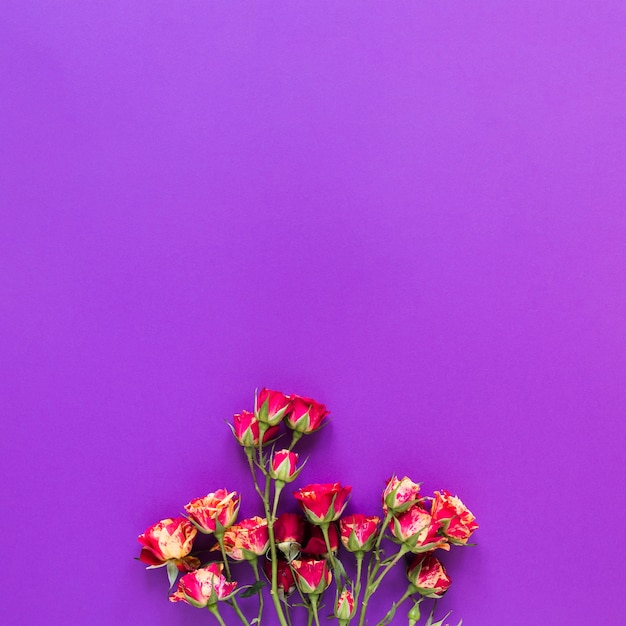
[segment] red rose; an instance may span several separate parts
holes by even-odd
[[[197,529],[186,518],[181,517],[173,519],[164,519],[150,527],[137,538],[143,546],[139,558],[151,568],[161,567],[170,562],[174,562],[180,571],[192,570],[200,566],[200,562],[196,557],[188,556],[192,548],[193,541],[197,533]]]
[[[386,515],[389,512],[396,514],[404,512],[414,505],[422,502],[420,495],[420,484],[414,483],[407,477],[399,479],[394,475],[388,480],[382,497],[383,503],[383,509]]]
[[[311,399],[293,395],[291,398],[291,410],[286,419],[287,426],[293,430],[301,434],[309,434],[314,432],[320,428],[323,424],[324,420],[329,413],[324,405],[317,402]]]
[[[221,563],[212,563],[207,567],[199,569],[183,576],[179,581],[177,590],[168,598],[173,602],[183,601],[195,607],[202,608],[213,605],[219,601],[227,599],[233,594],[237,584],[236,582],[228,582],[221,572],[223,567]]]
[[[440,561],[430,554],[425,554],[421,555],[417,555],[407,570],[407,576],[410,582],[416,587],[418,592],[425,597],[438,598],[442,596],[451,584],[451,580]]]
[[[438,526],[432,519],[430,514],[426,510],[419,506],[414,506],[407,511],[392,519],[389,526],[398,543],[404,544],[413,552],[423,552],[432,550],[438,547],[449,551],[449,545],[446,539],[437,534]]]
[[[351,491],[351,486],[342,487],[338,482],[332,484],[312,484],[302,488],[294,493],[295,498],[299,501],[302,508],[309,521],[314,524],[319,524],[337,520],[341,515],[347,503],[347,499]]]
[[[302,516],[292,513],[282,513],[276,520],[274,524],[274,535],[277,546],[289,561],[293,560],[299,554],[304,539],[306,523]]]
[[[221,530],[230,526],[235,522],[239,507],[239,495],[235,492],[229,492],[225,489],[221,489],[204,497],[193,500],[184,507],[190,519],[194,524],[202,533],[207,534],[214,533],[216,529]]]
[[[279,595],[286,597],[295,591],[296,587],[293,573],[288,563],[277,559],[277,583]],[[266,560],[263,565],[264,572],[269,581],[271,581],[272,573],[272,565],[271,561]]]
[[[299,472],[296,468],[298,458],[297,454],[288,450],[281,450],[273,454],[269,471],[271,477],[276,480],[285,483],[291,482],[297,478]]]
[[[318,556],[328,556],[328,551],[322,530],[319,526],[311,525],[310,528],[310,535],[306,545],[302,548],[302,552],[309,555]],[[339,547],[339,536],[336,524],[330,523],[328,529],[329,542],[332,553],[336,553]]]
[[[450,495],[447,491],[443,490],[442,492],[436,492],[433,501],[431,509],[431,514],[434,520],[439,523],[442,533],[454,543],[459,544],[466,544],[472,533],[479,527],[475,520],[475,516],[469,511],[458,497]]]
[[[257,447],[259,443],[260,433],[259,422],[252,412],[242,411],[241,414],[235,414],[233,420],[235,424],[230,427],[236,439],[242,446],[250,448]],[[263,437],[263,443],[270,441],[279,431],[279,426],[271,426],[265,431]]]
[[[256,394],[255,401],[255,416],[260,423],[269,426],[277,426],[281,421],[290,407],[291,401],[289,397],[280,392],[270,390],[263,388]]]
[[[297,585],[302,593],[311,594],[321,594],[330,584],[332,577],[326,561],[324,560],[294,560],[291,564],[295,577]]]
[[[351,552],[364,552],[372,549],[376,539],[376,534],[380,519],[376,516],[367,517],[361,514],[354,514],[342,518],[339,522],[341,534],[341,540],[345,548]]]

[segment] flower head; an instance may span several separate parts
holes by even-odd
[[[440,561],[428,552],[427,554],[417,555],[407,570],[407,576],[409,580],[417,589],[420,594],[427,597],[437,598],[441,597],[450,586],[452,582]]]
[[[260,437],[260,427],[259,422],[253,413],[244,410],[239,414],[235,414],[233,420],[233,424],[231,428],[235,437],[240,444],[247,448],[253,448],[258,446]],[[263,435],[263,443],[270,441],[278,432],[279,426],[272,426],[267,428]]]
[[[239,497],[237,492],[230,492],[225,489],[220,489],[215,492],[209,494],[201,498],[194,499],[184,507],[194,525],[203,533],[208,534],[225,529],[232,525],[236,519],[239,507]]]
[[[318,560],[308,559],[306,560],[294,560],[291,564],[295,577],[297,585],[302,593],[311,594],[321,594],[329,585],[332,579],[331,573],[325,560]]]
[[[190,570],[199,567],[200,563],[198,559],[189,555],[197,530],[188,520],[183,517],[161,520],[146,530],[143,534],[139,535],[138,541],[143,545],[139,559],[151,568],[160,567],[174,561],[180,571]]]
[[[289,397],[280,392],[263,388],[255,395],[255,409],[254,413],[257,420],[262,424],[269,427],[276,426],[281,422],[290,408],[291,402]]]
[[[385,489],[382,496],[383,504],[383,509],[386,515],[389,511],[394,514],[405,512],[411,507],[416,504],[421,503],[420,490],[420,484],[414,483],[407,476],[399,480],[394,474],[387,482]]]
[[[251,518],[243,520],[225,530],[223,538],[224,547],[226,554],[235,560],[254,560],[259,556],[265,554],[269,546],[269,537],[267,523],[267,519],[256,516]],[[214,549],[218,549],[220,545],[216,545]]]
[[[450,495],[447,491],[443,490],[440,492],[435,492],[435,496],[432,503],[431,512],[433,519],[441,525],[441,533],[454,543],[461,544],[466,544],[473,532],[479,527],[475,520],[475,516],[469,511],[458,497]]]
[[[228,582],[221,572],[223,567],[221,563],[212,563],[207,567],[198,569],[183,576],[179,581],[177,590],[168,598],[173,602],[183,601],[195,607],[202,608],[215,604],[219,601],[226,600],[233,594],[237,584],[236,582]]]
[[[340,517],[347,503],[347,499],[351,491],[351,486],[342,487],[339,483],[333,483],[331,484],[312,484],[302,488],[293,494],[297,500],[298,500],[306,516],[312,524],[319,524],[334,521]]]
[[[342,543],[347,550],[351,552],[366,552],[373,548],[376,538],[376,533],[380,522],[380,518],[376,516],[367,517],[362,514],[355,514],[344,517],[339,521]]]
[[[405,545],[413,552],[423,552],[432,550],[436,548],[441,548],[445,550],[449,550],[449,545],[444,537],[439,536],[437,532],[438,524],[434,523],[430,514],[420,506],[414,506],[407,511],[393,518],[390,523],[389,526],[396,541]]]
[[[324,405],[311,399],[294,395],[291,398],[291,410],[286,419],[287,426],[293,430],[301,434],[310,434],[322,427],[325,419],[329,413]]]

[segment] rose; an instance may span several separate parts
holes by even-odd
[[[233,419],[234,425],[229,425],[237,441],[243,446],[249,448],[258,447],[260,436],[260,429],[259,422],[253,413],[244,410],[239,414],[235,414]],[[270,440],[278,433],[279,427],[277,426],[267,427],[263,435],[263,444]]]
[[[388,512],[393,514],[405,512],[412,506],[421,502],[420,491],[420,484],[414,483],[407,476],[399,480],[394,474],[387,482],[382,498],[383,500],[383,510],[387,516]]]
[[[215,492],[210,493],[205,497],[194,499],[184,507],[191,521],[202,533],[207,534],[215,532],[221,532],[235,522],[239,507],[239,497],[237,492],[229,492],[225,489],[220,489]]]
[[[334,611],[334,616],[341,622],[349,620],[353,617],[355,606],[354,598],[350,590],[344,589],[336,600]]]
[[[274,453],[270,464],[269,473],[272,478],[283,483],[288,483],[294,481],[297,477],[300,471],[296,469],[298,458],[298,454],[285,449]]]
[[[313,594],[321,594],[329,585],[332,579],[331,573],[325,560],[318,560],[308,559],[306,560],[294,560],[291,564],[295,577],[297,585],[302,593]]]
[[[274,535],[277,546],[289,561],[297,557],[300,551],[304,539],[306,522],[302,516],[292,513],[282,513],[276,520],[274,524]]]
[[[381,519],[376,516],[367,517],[362,514],[354,514],[342,518],[339,522],[342,543],[347,550],[351,552],[366,552],[373,548],[376,538],[376,532]]]
[[[291,410],[286,419],[286,425],[293,430],[301,434],[310,434],[321,428],[326,417],[329,413],[324,405],[317,402],[311,399],[294,395],[291,398]]]
[[[296,587],[293,573],[288,563],[277,559],[277,584],[279,596],[283,599],[295,591]],[[272,561],[265,560],[263,566],[264,572],[269,581],[271,581],[272,575]]]
[[[243,560],[254,561],[259,556],[264,555],[269,546],[269,538],[267,520],[260,517],[256,516],[251,518],[243,520],[227,529],[224,533],[223,540],[225,552],[235,560]],[[212,549],[219,549],[219,545],[217,545]]]
[[[288,410],[290,409],[291,401],[289,397],[280,392],[270,390],[263,388],[255,395],[255,409],[254,413],[257,420],[263,425],[267,427],[276,426],[280,423]]]
[[[351,486],[342,487],[339,483],[333,483],[331,484],[312,484],[302,488],[294,493],[294,497],[298,500],[306,516],[312,524],[321,524],[337,520],[341,515],[347,503],[347,499],[351,491]]]
[[[426,510],[419,506],[414,506],[407,511],[392,519],[389,526],[397,543],[404,544],[411,552],[424,552],[439,548],[449,550],[449,545],[444,537],[440,537],[437,533],[438,525],[434,523],[431,516]]]
[[[200,562],[196,557],[188,556],[192,548],[193,541],[197,533],[196,529],[185,517],[163,519],[150,527],[142,534],[137,539],[143,545],[139,559],[148,565],[150,569],[163,566],[172,561],[180,571],[192,570],[200,566]]]
[[[421,595],[431,598],[440,598],[447,590],[450,586],[452,582],[446,571],[440,561],[430,554],[424,554],[422,555],[417,555],[407,570],[407,576],[410,582],[417,590]]]
[[[208,566],[188,573],[179,580],[177,591],[170,595],[169,599],[173,602],[183,601],[195,607],[202,608],[214,605],[219,601],[226,600],[233,594],[237,584],[236,582],[228,582],[221,573],[223,567],[221,563],[212,563]]]
[[[433,519],[439,523],[441,528],[441,533],[453,543],[458,544],[465,545],[473,532],[479,527],[475,520],[475,516],[469,511],[458,497],[452,496],[446,491],[442,489],[442,492],[435,492],[435,496],[432,503],[431,512]]]
[[[320,556],[328,556],[328,549],[320,526],[310,525],[310,535],[306,545],[302,548],[302,552],[309,555]],[[339,546],[339,536],[336,524],[332,523],[328,527],[328,535],[330,548],[333,553],[337,553]]]

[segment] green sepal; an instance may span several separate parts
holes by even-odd
[[[169,584],[169,591],[173,588],[177,580],[179,571],[177,566],[174,561],[167,561],[167,572]]]

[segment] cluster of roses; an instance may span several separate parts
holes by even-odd
[[[413,606],[408,614],[409,624],[416,624],[420,617],[420,604],[424,598],[441,598],[452,582],[434,552],[438,549],[449,550],[451,544],[466,545],[477,526],[474,517],[458,498],[445,491],[437,492],[430,498],[420,494],[420,485],[407,478],[390,477],[382,494],[383,517],[354,514],[342,517],[352,488],[338,484],[310,484],[293,493],[306,517],[293,513],[277,514],[280,496],[285,485],[296,479],[302,469],[293,449],[302,436],[317,431],[325,422],[328,412],[324,406],[310,399],[263,389],[255,397],[255,410],[235,415],[231,430],[246,453],[255,488],[263,503],[265,515],[237,521],[240,499],[237,493],[222,489],[191,501],[184,507],[187,517],[161,520],[138,537],[143,547],[139,558],[151,568],[166,566],[171,586],[178,584],[170,599],[210,610],[221,625],[225,625],[218,608],[220,602],[229,604],[245,626],[261,622],[264,603],[262,582],[259,572],[259,559],[270,586],[270,595],[281,626],[291,626],[289,596],[297,591],[309,614],[308,623],[319,625],[318,609],[321,596],[335,579],[334,615],[341,626],[345,626],[358,616],[358,626],[363,626],[369,602],[388,572],[408,554],[414,555],[406,570],[408,581],[407,589],[379,624],[388,624],[404,600],[413,599]],[[204,565],[191,553],[197,532],[214,536],[217,541],[212,549],[221,551],[221,561],[212,561]],[[257,582],[241,589],[231,576],[229,561],[249,561]],[[237,599],[258,594],[258,616],[251,623],[239,607]],[[351,581],[337,555],[340,545],[356,558],[356,574]],[[278,450],[267,447],[278,438],[281,422],[292,432],[289,448]],[[380,544],[385,536],[399,545],[397,552],[384,559]],[[436,626],[444,621],[434,622],[432,611],[426,624]],[[363,566],[366,555],[370,555],[365,576]]]

